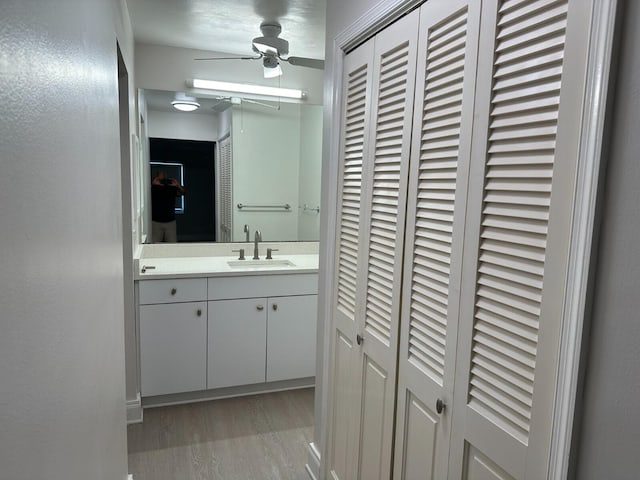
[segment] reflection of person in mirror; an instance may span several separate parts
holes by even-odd
[[[154,176],[152,180],[151,190],[152,210],[152,243],[169,242],[175,243],[177,240],[177,236],[175,214],[175,198],[185,195],[186,191],[184,187],[180,185],[176,179],[172,178],[168,178],[165,171],[159,171]]]

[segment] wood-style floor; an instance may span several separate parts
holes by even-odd
[[[173,406],[145,409],[143,423],[130,425],[128,431],[129,472],[135,480],[287,480],[305,480],[309,478],[304,467],[307,460],[307,446],[313,437],[313,388]]]

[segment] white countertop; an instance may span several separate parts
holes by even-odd
[[[238,256],[209,256],[175,257],[141,258],[137,264],[137,268],[135,276],[135,280],[171,278],[182,278],[232,276],[311,273],[318,273],[318,254],[302,254],[280,255],[274,254],[273,260],[267,260],[262,257],[257,261],[251,260],[251,255],[247,256],[246,264],[238,260]],[[284,265],[282,261],[288,261],[293,265]]]

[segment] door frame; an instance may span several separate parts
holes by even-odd
[[[602,155],[608,92],[611,81],[611,64],[619,0],[594,0],[591,15],[587,64],[586,97],[583,106],[577,177],[575,190],[569,251],[569,272],[565,282],[565,291],[563,321],[555,398],[551,452],[547,479],[564,479],[568,473],[581,361],[584,321],[591,270],[594,232],[597,227],[596,204],[601,169],[604,163]],[[323,127],[325,138],[323,149],[320,253],[318,319],[317,385],[315,396],[315,423],[317,432],[311,445],[307,470],[311,476],[320,479],[327,478],[327,449],[331,431],[330,419],[333,413],[329,401],[333,394],[331,384],[332,334],[331,307],[334,301],[334,258],[336,250],[333,242],[337,225],[337,191],[339,171],[339,150],[340,124],[331,120],[340,118],[343,93],[341,89],[344,56],[351,50],[421,4],[424,0],[382,0],[333,39],[327,38],[333,53],[332,61],[325,79],[325,90],[328,94],[325,101]]]

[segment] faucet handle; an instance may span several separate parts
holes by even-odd
[[[233,252],[237,252],[239,253],[239,257],[238,260],[245,260],[245,249],[243,248],[239,248],[241,249],[233,250],[231,251]]]
[[[267,248],[267,253],[266,258],[267,260],[271,260],[272,258],[272,252],[279,251],[279,249],[269,248]]]

